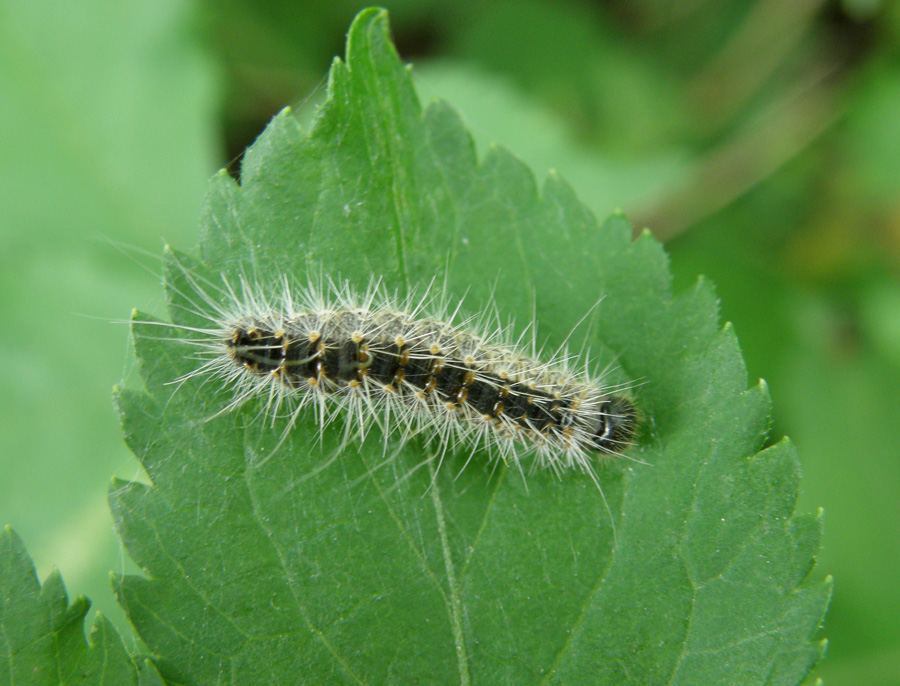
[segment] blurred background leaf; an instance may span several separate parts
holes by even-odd
[[[412,63],[422,96],[441,93],[460,109],[483,154],[488,141],[501,141],[542,174],[552,165],[570,181],[601,218],[617,207],[667,241],[678,289],[706,273],[717,285],[725,318],[734,322],[752,376],[769,380],[776,414],[773,441],[787,433],[797,442],[805,474],[802,511],[826,507],[826,550],[818,569],[835,574],[837,584],[828,623],[829,655],[817,672],[830,684],[900,684],[900,584],[896,584],[900,539],[900,202],[900,4],[885,0],[649,0],[476,2],[386,1],[399,51]],[[79,315],[124,319],[134,304],[149,309],[159,294],[154,277],[109,245],[108,239],[157,253],[161,236],[182,247],[193,246],[206,176],[241,153],[285,103],[313,102],[331,58],[341,51],[347,25],[364,2],[166,0],[159,3],[0,0],[0,304],[3,308],[0,516],[27,540],[42,576],[57,563],[73,592],[85,592],[105,609],[113,605],[104,570],[123,568],[103,495],[111,471],[130,479],[139,469],[122,444],[109,401],[109,389],[128,364],[125,329]]]
[[[192,243],[206,180],[221,158],[215,113],[218,97],[216,66],[192,29],[194,8],[183,0],[149,3],[113,0],[32,3],[26,0],[0,0],[0,254],[0,304],[5,320],[0,335],[1,474],[0,522],[15,526],[33,552],[41,578],[57,564],[75,593],[84,593],[121,627],[126,624],[109,591],[109,569],[121,569],[125,560],[114,534],[104,495],[112,472],[136,475],[139,468],[124,446],[110,400],[110,387],[121,379],[129,362],[127,327],[110,321],[127,318],[132,307],[158,299],[158,279],[113,245],[159,252],[163,236],[172,241]]]

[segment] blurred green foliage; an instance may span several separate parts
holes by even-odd
[[[706,273],[717,285],[725,318],[735,323],[752,377],[766,377],[776,403],[772,440],[789,433],[798,445],[805,472],[803,510],[826,507],[826,548],[818,573],[833,572],[837,583],[828,622],[829,656],[817,672],[830,684],[900,684],[900,449],[900,11],[900,4],[885,1],[671,0],[440,2],[386,2],[400,53],[411,62],[423,96],[440,93],[460,109],[482,152],[495,140],[521,155],[540,174],[555,166],[602,218],[617,207],[667,241],[678,289]],[[43,576],[57,563],[73,591],[85,592],[107,611],[113,607],[105,570],[124,566],[103,498],[110,472],[133,478],[138,468],[122,445],[108,392],[127,366],[126,331],[103,320],[126,318],[132,306],[151,307],[158,289],[134,248],[158,254],[161,236],[181,246],[192,246],[206,178],[253,140],[277,109],[316,92],[353,16],[365,3],[226,0],[33,2],[0,0],[0,287],[3,412],[0,416],[0,523],[11,523],[28,543]]]

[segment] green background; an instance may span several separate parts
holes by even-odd
[[[900,684],[900,459],[900,281],[900,5],[875,1],[813,2],[654,0],[584,3],[510,2],[387,2],[399,51],[411,63],[422,100],[440,95],[459,108],[480,149],[496,140],[522,157],[540,177],[557,168],[601,218],[617,208],[667,242],[678,290],[705,273],[718,285],[724,318],[735,323],[752,378],[766,377],[775,403],[774,441],[788,433],[799,448],[805,476],[799,512],[826,507],[826,546],[816,573],[836,576],[835,594],[828,620],[829,656],[816,673],[830,684]],[[323,95],[322,79],[360,3],[244,2],[0,1],[0,306],[2,310],[0,381],[0,518],[24,537],[43,577],[56,564],[72,592],[86,593],[124,629],[109,588],[107,570],[131,571],[113,533],[105,496],[110,475],[138,478],[141,470],[124,446],[110,402],[110,388],[131,370],[125,320],[133,306],[160,313],[159,261],[163,239],[184,250],[194,245],[206,180],[221,165],[239,171],[237,156],[285,103],[310,106]]]

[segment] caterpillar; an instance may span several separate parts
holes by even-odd
[[[596,457],[620,455],[635,439],[638,413],[624,386],[608,386],[585,371],[573,371],[573,359],[562,351],[542,362],[533,342],[530,355],[512,342],[511,327],[486,323],[498,320],[496,312],[457,323],[460,307],[436,306],[432,287],[420,298],[390,295],[377,279],[363,292],[355,292],[349,283],[324,279],[298,287],[286,276],[280,278],[276,289],[267,289],[240,276],[234,284],[223,276],[219,287],[181,269],[192,292],[181,294],[189,310],[206,321],[200,326],[180,326],[191,334],[182,339],[197,349],[198,366],[172,382],[179,384],[194,378],[214,379],[233,390],[233,397],[219,414],[259,401],[261,414],[272,419],[287,417],[286,433],[309,410],[323,432],[337,416],[345,415],[345,440],[355,437],[364,442],[372,428],[378,426],[386,438],[397,435],[401,444],[419,435],[441,455],[466,447],[473,453],[482,448],[499,460],[519,466],[522,458],[533,454],[536,466],[559,473],[574,468],[593,476]]]

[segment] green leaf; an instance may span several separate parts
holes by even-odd
[[[527,97],[512,86],[509,80],[474,67],[468,63],[447,60],[422,67],[417,65],[413,75],[419,96],[425,103],[438,96],[450,101],[461,113],[477,144],[499,143],[513,150],[540,176],[550,169],[558,170],[595,214],[605,216],[619,208],[634,206],[648,206],[658,201],[676,185],[685,181],[692,169],[688,154],[671,143],[659,147],[652,156],[635,149],[629,156],[611,154],[576,139],[564,125],[564,121],[541,107],[537,99]],[[533,135],[539,129],[541,136]]]
[[[328,99],[309,133],[286,110],[277,117],[245,156],[240,186],[223,173],[211,182],[199,260],[171,256],[168,283],[173,323],[187,326],[184,268],[212,278],[245,274],[260,280],[323,270],[363,288],[374,273],[401,292],[439,282],[476,314],[492,297],[506,314],[528,321],[535,314],[550,349],[563,342],[574,324],[599,301],[587,341],[598,364],[615,360],[619,380],[643,383],[635,394],[646,422],[632,457],[599,468],[604,498],[583,474],[520,473],[477,454],[460,474],[468,454],[450,456],[434,477],[418,441],[386,460],[378,437],[339,453],[341,427],[319,431],[311,416],[300,419],[276,452],[281,429],[254,422],[259,406],[217,415],[229,398],[200,379],[170,383],[196,365],[189,345],[170,340],[184,333],[137,321],[132,330],[148,393],[119,392],[118,401],[128,442],[153,484],[115,482],[111,505],[123,542],[147,576],[117,578],[117,595],[166,679],[186,683],[462,683],[798,684],[821,655],[825,644],[810,639],[822,620],[831,586],[806,581],[820,543],[821,517],[793,515],[799,475],[794,449],[786,441],[763,451],[770,407],[764,384],[747,390],[746,371],[731,327],[719,328],[716,298],[707,282],[674,297],[664,250],[648,234],[633,242],[627,220],[615,215],[601,226],[561,179],[552,174],[539,190],[530,170],[506,150],[492,147],[480,161],[455,111],[439,100],[423,111],[390,42],[385,12],[368,10],[359,15],[349,33],[346,62],[333,63]]]
[[[128,342],[125,327],[112,325],[137,302],[153,302],[159,281],[110,243],[119,241],[135,250],[158,250],[161,235],[174,242],[194,240],[198,200],[218,160],[218,91],[213,65],[202,49],[195,28],[197,13],[192,0],[164,0],[148,3],[70,0],[1,0],[0,5],[0,132],[0,306],[7,323],[0,334],[0,395],[6,399],[0,418],[0,525],[11,523],[27,542],[42,576],[55,564],[69,583],[88,595],[110,620],[125,624],[125,617],[109,592],[107,570],[121,566],[121,547],[112,529],[105,491],[111,471],[131,475],[139,469],[122,445],[121,432],[109,406],[109,387],[121,378]],[[17,332],[49,330],[60,332],[51,336],[31,336],[28,345],[19,345]]]
[[[77,684],[124,686],[137,683],[137,674],[117,632],[102,615],[97,614],[92,627],[89,644],[84,641],[83,624],[91,602],[79,595],[70,605],[60,574],[53,570],[42,587],[38,581],[32,561],[21,540],[8,526],[0,534],[0,684],[63,686]]]

